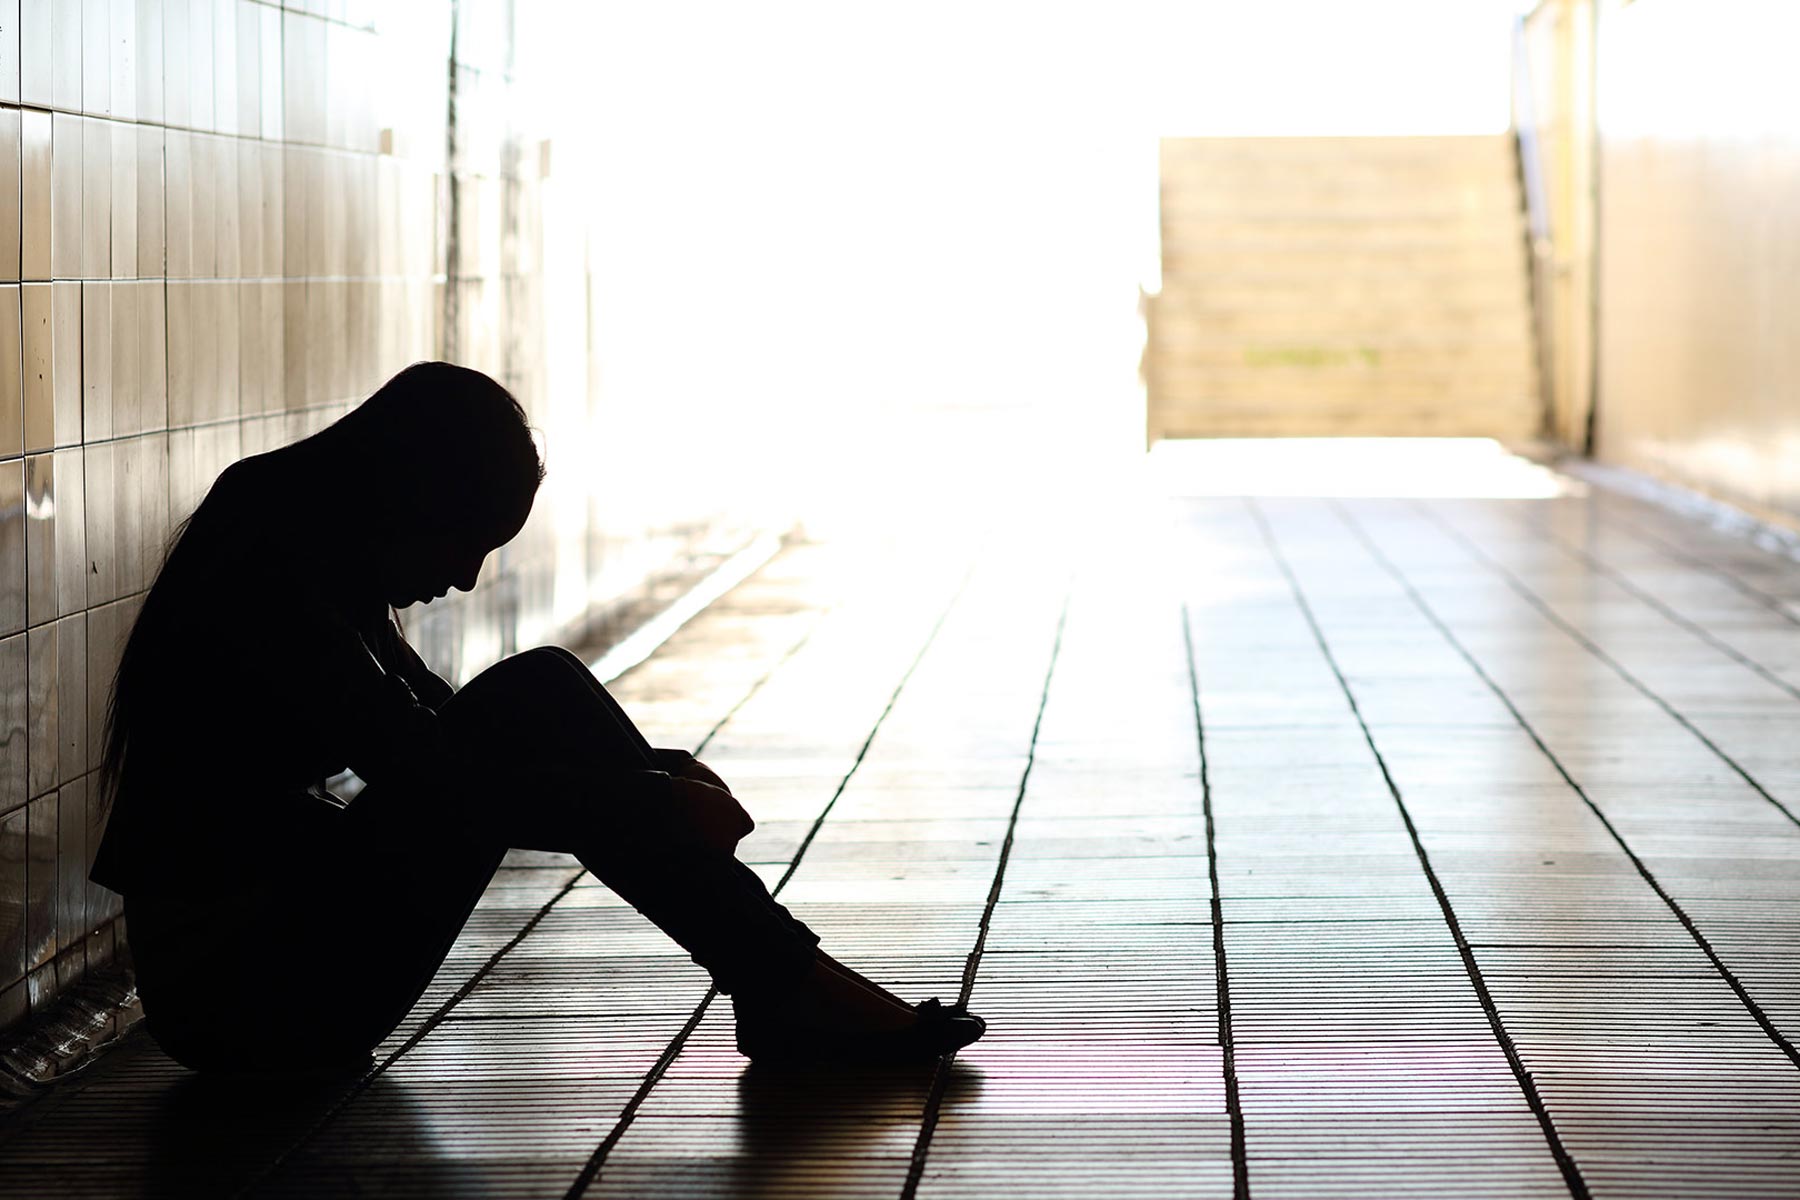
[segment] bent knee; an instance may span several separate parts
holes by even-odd
[[[444,706],[443,712],[454,720],[466,721],[500,717],[512,722],[544,705],[558,705],[591,693],[591,687],[575,673],[586,669],[574,655],[560,647],[546,646],[515,653],[485,669],[458,690]]]

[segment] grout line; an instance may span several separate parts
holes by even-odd
[[[1682,549],[1672,542],[1634,522],[1614,515],[1608,519],[1606,507],[1601,506],[1602,519],[1612,526],[1654,547],[1657,551],[1682,564],[1715,576],[1729,587],[1793,625],[1800,625],[1800,617],[1779,597],[1763,590],[1743,579],[1727,568],[1699,555]],[[1781,557],[1774,552],[1764,550],[1773,557]]]
[[[1663,901],[1763,1031],[1796,1068],[1800,1068],[1800,1050],[1784,1036],[1726,964],[1679,902],[1666,890],[1601,809],[1584,790],[1497,681],[1493,679],[1437,613],[1352,517],[1340,511],[1339,516],[1381,565],[1393,576],[1425,617],[1510,712],[1518,724],[1621,849],[1646,884]]]
[[[1574,1200],[1588,1200],[1591,1193],[1579,1169],[1563,1143],[1534,1080],[1500,1016],[1499,1010],[1447,893],[1430,860],[1413,818],[1363,715],[1351,687],[1331,649],[1299,581],[1277,541],[1264,513],[1254,499],[1244,500],[1268,550],[1280,570],[1328,666],[1337,681],[1398,810],[1426,878],[1452,936],[1467,975],[1496,1040],[1504,1054],[1527,1103],[1539,1123],[1550,1152]]]
[[[1745,768],[1666,700],[1650,688],[1586,634],[1565,619],[1515,574],[1483,551],[1458,529],[1423,506],[1414,504],[1425,516],[1461,546],[1469,556],[1502,578],[1511,589],[1553,625],[1575,641],[1640,694],[1660,708],[1704,745],[1760,796],[1790,821],[1800,826],[1800,815],[1771,793]]]
[[[1642,587],[1619,569],[1602,560],[1590,550],[1539,524],[1527,521],[1525,527],[1583,564],[1596,574],[1610,581],[1675,625],[1756,674],[1794,699],[1800,700],[1800,687],[1776,674]]]
[[[1722,539],[1748,545],[1791,562],[1800,562],[1800,531],[1745,508],[1736,503],[1673,481],[1669,481],[1629,468],[1604,465],[1593,460],[1565,456],[1555,464],[1555,468],[1593,485],[1590,493],[1605,502],[1616,500],[1657,514],[1664,519],[1672,516],[1703,526]]]
[[[1235,1043],[1213,804],[1206,739],[1188,605],[1181,603],[1181,618],[1199,756],[1199,769],[1206,837],[1206,844],[1211,904],[1216,999],[1226,1105],[1230,1124],[1234,1200],[1248,1200],[1250,1193],[1247,1157],[1247,1136],[1236,1067]]]
[[[582,868],[532,915],[518,933],[497,950],[398,1048],[354,1083],[311,1127],[246,1182],[236,1195],[245,1195],[277,1171],[404,1054],[450,1018],[452,1009],[463,999],[498,965],[499,961],[524,940],[549,913],[551,909],[568,895],[589,872]],[[825,617],[821,617],[754,683],[747,693],[734,704],[727,717],[738,710],[784,666],[812,636]],[[700,742],[698,749],[703,749],[725,722],[723,718]]]
[[[713,999],[719,994],[716,987],[709,987],[680,1031],[669,1042],[620,1113],[613,1126],[590,1157],[565,1193],[565,1200],[577,1200],[597,1178],[611,1152],[635,1121],[636,1114],[685,1046]],[[769,891],[777,896],[797,871],[800,862],[866,756],[874,740],[963,593],[972,574],[973,568],[962,577],[881,711],[848,770],[794,852],[784,873]],[[708,742],[719,727],[708,734]]]
[[[994,913],[1004,882],[1005,873],[1015,841],[1016,827],[1034,764],[1037,744],[1062,643],[1073,589],[1066,591],[1056,625],[1042,689],[1025,762],[988,896],[978,924],[977,938],[965,962],[957,1003],[966,1006],[970,999]],[[955,1050],[939,1058],[935,1065],[900,1200],[914,1200],[919,1189],[955,1061]]]

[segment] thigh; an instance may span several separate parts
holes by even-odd
[[[460,745],[478,747],[493,760],[503,764],[544,765],[609,774],[658,766],[653,749],[622,708],[574,655],[557,647],[541,647],[508,657],[469,680],[439,711],[443,720]]]
[[[173,1057],[195,1068],[280,1071],[325,1068],[362,1059],[402,1021],[440,967],[504,854],[504,846],[475,843],[449,826],[394,820],[352,830],[312,847],[313,861],[283,863],[252,892],[230,898],[228,928],[171,920],[171,907],[143,899],[133,905],[133,937],[151,1032]],[[371,787],[357,804],[385,799]]]

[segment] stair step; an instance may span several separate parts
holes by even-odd
[[[1164,230],[1163,246],[1170,252],[1241,256],[1294,253],[1325,254],[1419,253],[1436,251],[1488,253],[1522,259],[1524,251],[1523,225],[1497,221],[1479,225],[1363,222],[1336,224],[1325,222],[1267,222],[1247,221],[1198,224]]]
[[[1424,308],[1527,313],[1528,299],[1521,282],[1464,283],[1461,287],[1434,288],[1409,285],[1403,277],[1390,287],[1377,286],[1374,281],[1355,277],[1333,280],[1331,290],[1311,295],[1296,287],[1184,286],[1179,295],[1166,291],[1148,299],[1149,306],[1177,320],[1221,311],[1286,312],[1397,310],[1416,311]]]
[[[1513,152],[1511,134],[1427,137],[1260,137],[1164,138],[1160,145],[1160,163],[1164,176],[1189,168],[1213,168],[1228,165],[1240,170],[1249,165],[1269,164],[1316,169],[1330,167],[1391,171],[1410,169],[1438,172],[1471,165],[1490,164],[1511,166]]]
[[[1505,401],[1534,394],[1534,379],[1528,366],[1497,372],[1454,371],[1312,372],[1307,374],[1195,369],[1158,364],[1153,378],[1165,397],[1197,399],[1211,397],[1241,405],[1276,405],[1299,395],[1376,404],[1400,402],[1438,401],[1451,404]]]
[[[1359,339],[1465,341],[1500,335],[1529,336],[1528,320],[1522,308],[1420,309],[1316,309],[1312,311],[1231,309],[1165,310],[1159,307],[1151,315],[1150,324],[1160,345],[1180,344],[1176,329],[1187,324],[1195,337],[1240,341],[1255,345],[1311,344]]]
[[[1396,196],[1391,189],[1372,188],[1352,193],[1341,190],[1309,192],[1275,185],[1267,189],[1235,188],[1228,192],[1197,195],[1177,190],[1164,190],[1159,201],[1163,224],[1184,227],[1191,223],[1213,221],[1292,222],[1296,221],[1379,222],[1406,221],[1424,223],[1481,222],[1507,218],[1517,212],[1516,196],[1489,183],[1423,193],[1416,189]]]
[[[1152,416],[1151,427],[1157,437],[1403,437],[1414,436],[1489,437],[1509,443],[1534,439],[1542,430],[1536,410],[1511,413],[1494,410],[1448,410],[1434,406],[1412,410],[1372,412],[1357,408],[1289,409],[1280,414],[1257,413],[1240,415],[1198,410]]]
[[[1470,284],[1460,292],[1371,287],[1361,277],[1345,276],[1332,280],[1332,290],[1306,297],[1291,290],[1250,291],[1236,288],[1204,289],[1204,285],[1183,280],[1179,290],[1161,292],[1147,300],[1150,308],[1172,320],[1205,319],[1222,314],[1243,313],[1261,317],[1273,314],[1292,314],[1298,320],[1311,313],[1371,313],[1370,324],[1404,317],[1412,313],[1437,313],[1526,314],[1530,308],[1522,280],[1503,290],[1499,283],[1478,288]]]
[[[1156,343],[1157,362],[1163,370],[1252,370],[1270,373],[1286,372],[1296,377],[1334,371],[1389,372],[1402,371],[1523,371],[1528,375],[1533,368],[1530,341],[1522,336],[1505,341],[1410,345],[1290,343],[1280,344],[1237,344],[1164,339],[1159,336]]]

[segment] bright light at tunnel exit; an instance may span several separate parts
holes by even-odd
[[[1498,442],[1483,438],[1226,438],[1161,441],[1152,451],[1147,464],[1151,494],[1192,497],[1450,498],[1539,499],[1585,494],[1584,484],[1505,450]]]
[[[537,32],[521,50],[520,72],[537,80],[562,195],[578,197],[590,230],[595,373],[605,404],[626,418],[586,453],[629,494],[654,495],[656,480],[630,481],[647,459],[622,443],[681,443],[688,468],[682,486],[796,510],[917,502],[918,489],[987,491],[1132,463],[1144,450],[1138,290],[1158,281],[1156,139],[1162,135],[1483,133],[1506,127],[1510,0],[1273,0],[1259,4],[1133,0],[1101,6],[965,0],[882,6],[815,3],[552,6],[540,0],[519,10]]]

